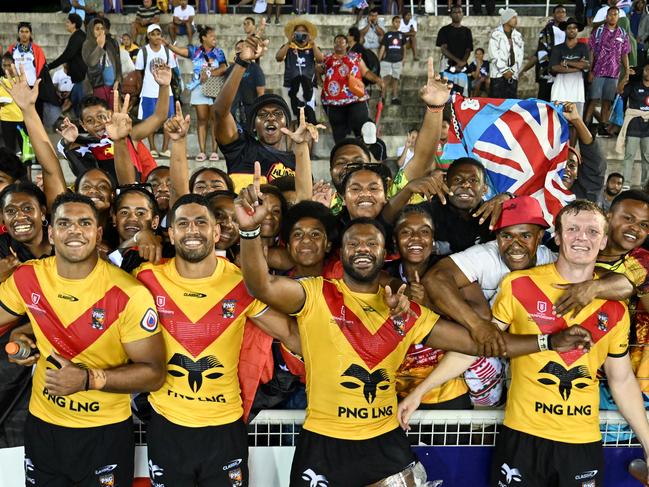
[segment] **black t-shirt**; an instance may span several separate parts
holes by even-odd
[[[294,44],[288,50],[284,61],[285,67],[283,86],[287,88],[291,86],[291,82],[295,77],[304,76],[311,80],[315,80],[315,56],[313,47],[299,48]]]
[[[578,42],[574,48],[569,48],[565,42],[553,47],[550,58],[549,65],[550,67],[558,65],[564,60],[569,61],[577,61],[583,58],[587,60],[589,59],[589,50],[586,44]]]
[[[464,58],[467,51],[473,51],[473,44],[472,33],[470,29],[463,26],[455,27],[450,24],[441,28],[438,33],[436,44],[437,48],[445,44],[449,52],[454,56],[460,59]],[[450,59],[448,61],[449,66],[453,66],[457,64]]]
[[[645,112],[649,112],[649,88],[643,84],[642,79],[625,85],[624,96],[628,98],[628,108],[637,109]],[[630,120],[627,130],[627,136],[638,137],[649,137],[649,121],[644,122],[642,118],[637,117]]]
[[[250,107],[257,97],[257,87],[265,86],[265,76],[260,65],[256,63],[250,63],[243,75],[243,76],[233,102],[231,110],[233,115],[240,125],[245,127],[247,124],[247,114]],[[235,64],[229,66],[224,75],[226,80]]]
[[[382,61],[393,63],[400,62],[403,60],[403,48],[405,37],[400,31],[387,31],[381,41],[381,45],[385,46],[385,55]]]
[[[476,244],[483,243],[493,240],[495,237],[489,229],[489,220],[485,221],[482,225],[479,225],[479,218],[465,218],[466,214],[453,206],[448,201],[445,206],[436,198],[429,203],[421,203],[428,205],[429,210],[433,216],[433,220],[435,228],[435,239],[439,247],[444,247],[444,241],[450,248],[451,253],[460,252]]]
[[[263,144],[246,131],[241,131],[238,139],[229,144],[221,145],[220,148],[225,157],[228,174],[232,177],[236,187],[240,188],[245,184],[251,184],[254,171],[254,161],[260,161],[262,176],[265,176],[268,182],[286,175],[294,175],[295,167],[295,157],[293,152],[285,152]]]

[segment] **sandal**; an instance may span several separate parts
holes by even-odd
[[[160,157],[160,156],[157,150],[153,149],[155,150],[150,150],[150,153],[152,157],[156,158]]]
[[[217,152],[212,152],[210,156],[209,157],[209,161],[210,161],[214,162],[219,160],[219,156]]]
[[[196,162],[204,162],[207,158],[206,154],[202,152],[198,154],[195,159]]]

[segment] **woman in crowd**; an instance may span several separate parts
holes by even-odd
[[[485,50],[481,48],[477,48],[474,53],[474,61],[470,63],[467,72],[469,73],[471,82],[471,92],[473,97],[480,96],[482,93],[487,94],[489,90],[489,84],[490,80],[489,75],[489,61],[484,59]]]
[[[167,43],[168,48],[177,55],[191,59],[193,64],[193,78],[188,87],[191,91],[191,105],[195,107],[197,115],[199,153],[196,157],[196,162],[203,162],[207,159],[206,147],[209,119],[214,116],[211,109],[215,99],[202,93],[203,87],[209,78],[215,76],[223,76],[227,67],[226,57],[222,49],[217,47],[216,35],[213,27],[198,25],[197,29],[199,37],[199,46],[189,45],[183,48]],[[209,157],[209,161],[218,161],[218,149],[215,138],[214,131],[212,129],[212,152]]]
[[[2,84],[0,84],[0,124],[4,146],[15,155],[19,149],[19,142],[22,143],[22,138],[18,129],[23,120],[22,112],[13,100]],[[3,82],[9,84],[12,73],[15,69],[13,55],[7,52],[2,57],[2,66]]]
[[[348,52],[348,41],[345,35],[339,34],[334,39],[334,52],[324,57],[324,79],[322,93],[322,105],[324,106],[331,125],[335,142],[342,140],[350,131],[360,138],[363,125],[370,121],[369,111],[367,101],[369,97],[362,80],[363,76],[383,90],[383,82],[381,78],[368,70],[360,55],[354,52]]]
[[[113,109],[113,90],[117,89],[122,80],[122,74],[119,44],[107,31],[104,19],[96,17],[88,30],[87,37],[83,45],[82,52],[83,59],[87,66],[87,79],[92,89],[93,95],[107,102],[111,110]]]

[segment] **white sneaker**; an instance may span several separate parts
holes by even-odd
[[[367,145],[371,145],[376,143],[377,139],[377,134],[376,136],[377,131],[376,126],[373,122],[369,121],[362,126],[361,131],[363,141]]]

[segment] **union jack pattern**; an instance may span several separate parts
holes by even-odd
[[[535,99],[524,100],[479,98],[464,98],[459,94],[454,94],[452,102],[453,118],[443,156],[444,160],[470,156],[481,161],[487,170],[490,186],[495,193],[508,192],[518,195],[529,195],[539,200],[548,224],[553,225],[553,218],[564,205],[574,199],[574,195],[564,186],[561,180],[568,156],[568,124],[560,110],[549,103]]]

